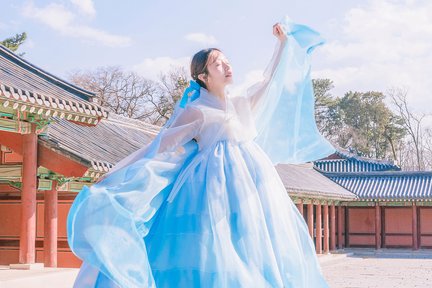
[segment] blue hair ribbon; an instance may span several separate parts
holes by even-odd
[[[200,94],[200,90],[201,86],[195,81],[194,80],[190,80],[189,85],[185,90],[181,98],[179,106],[182,108],[186,108],[185,107],[188,103],[193,101],[197,99],[198,98]]]

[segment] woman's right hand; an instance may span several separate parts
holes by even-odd
[[[283,26],[279,23],[277,23],[273,25],[273,35],[274,35],[282,42],[284,42],[287,38],[286,32],[284,31]]]

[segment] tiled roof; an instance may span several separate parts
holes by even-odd
[[[15,54],[5,47],[0,45],[0,104],[4,107],[11,107],[15,110],[22,112],[36,113],[47,118],[52,116],[89,124],[96,124],[100,118],[105,118],[107,115],[107,110],[93,103],[92,100],[95,94],[73,85],[37,67]]]
[[[375,200],[390,200],[394,201],[401,200],[432,200],[432,171],[427,172],[387,171],[385,172],[346,173],[324,173],[325,176],[357,195],[360,199]]]
[[[325,159],[319,160],[314,162],[315,167],[316,167],[320,170],[327,172],[355,172],[378,171],[397,171],[401,170],[399,166],[396,165],[392,162],[384,160],[378,160],[359,156],[347,151],[341,150],[343,149],[338,149],[332,156]]]
[[[149,143],[154,136],[158,133],[159,127],[148,124],[144,122],[128,118],[111,113],[107,119],[103,119],[95,126],[83,126],[61,119],[57,119],[57,121],[48,125],[45,135],[40,137],[40,142],[61,153],[67,153],[83,162],[88,166],[98,171],[106,172],[116,163],[133,152]]]
[[[276,168],[283,182],[285,187],[290,194],[305,197],[341,200],[354,200],[357,198],[354,194],[330,180],[314,169],[311,163],[297,165],[289,164],[280,164],[276,166]]]

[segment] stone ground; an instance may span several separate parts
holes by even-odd
[[[346,249],[333,254],[319,256],[319,260],[324,274],[331,288],[362,288],[371,287],[390,288],[401,287],[405,288],[416,287],[432,287],[432,250],[420,250],[416,251],[396,249],[384,249],[377,251],[370,249]],[[74,278],[75,278],[79,269],[51,268],[47,268],[40,270],[33,270],[29,271],[21,270],[11,270],[6,266],[0,266],[0,288],[30,288],[63,288],[72,287]]]
[[[417,251],[405,250],[390,250],[384,249],[379,251],[364,249],[350,249],[344,251],[344,254],[336,255],[326,255],[320,260],[323,272],[331,288],[360,288],[373,287],[388,288],[401,287],[405,288],[414,287],[432,287],[432,251],[422,250]]]

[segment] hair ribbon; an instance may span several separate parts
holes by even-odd
[[[186,108],[185,107],[188,103],[193,101],[197,99],[198,98],[200,94],[200,90],[201,86],[195,81],[194,80],[190,80],[189,85],[185,90],[181,98],[179,106],[182,108]]]

